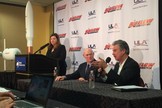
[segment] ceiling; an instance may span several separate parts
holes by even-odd
[[[60,0],[31,0],[29,1],[33,4],[37,5],[46,6],[50,5],[59,1],[62,1]],[[1,3],[8,4],[19,5],[26,6],[26,4],[29,0],[0,0],[0,5]]]

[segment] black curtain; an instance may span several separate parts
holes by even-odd
[[[159,18],[158,16],[159,20],[159,48],[160,56],[159,54],[160,58],[159,56],[160,60],[160,67],[159,65],[160,69],[160,79],[161,91],[162,89],[162,73],[161,69],[162,65],[162,56],[161,58],[162,52],[162,38],[161,34],[162,36],[162,31],[160,31],[162,22],[161,23],[160,16],[160,7],[162,9],[159,4],[162,4],[160,2],[162,1],[160,0],[159,0],[158,7]]]

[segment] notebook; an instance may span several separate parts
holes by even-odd
[[[126,85],[124,86],[113,86],[112,89],[115,90],[123,92],[137,91],[145,91],[149,89],[144,87],[133,85]]]
[[[14,102],[16,103],[14,107],[15,108],[44,108],[46,105],[48,98],[48,96],[50,92],[51,88],[53,84],[54,79],[53,76],[33,75],[30,82],[28,90],[26,93],[26,95],[24,99],[22,100],[23,99],[17,100]]]

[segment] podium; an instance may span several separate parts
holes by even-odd
[[[16,55],[15,58],[15,72],[21,74],[30,74],[28,75],[33,74],[53,74],[53,71],[54,67],[59,67],[59,61],[56,59],[52,59],[45,56],[41,54],[23,54],[21,55]]]

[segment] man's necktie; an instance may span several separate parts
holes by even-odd
[[[91,65],[87,64],[85,72],[85,79],[88,80],[90,68],[90,66]]]
[[[88,65],[87,63],[86,70],[85,72],[87,73],[90,67],[89,63]]]

